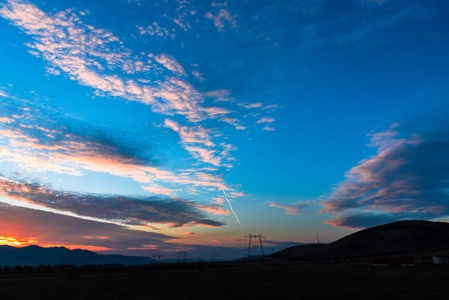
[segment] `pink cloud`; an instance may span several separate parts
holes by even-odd
[[[144,71],[153,72],[162,66],[178,75],[186,76],[184,68],[172,57],[166,54],[161,54],[156,56],[150,55],[157,63],[145,62],[131,55],[132,51],[124,47],[122,42],[109,31],[84,24],[80,20],[75,11],[64,11],[50,15],[45,13],[36,6],[32,4],[9,0],[0,10],[0,15],[22,29],[27,34],[33,38],[33,42],[28,45],[33,51],[49,63],[49,69],[54,73],[62,72],[81,84],[95,89],[99,95],[106,95],[120,97],[131,101],[135,101],[151,106],[154,112],[169,115],[177,114],[184,116],[189,120],[195,122],[229,113],[227,109],[216,107],[205,107],[201,105],[207,95],[201,92],[185,81],[177,78],[167,78],[167,80],[150,85],[144,85],[146,78],[140,78],[139,73]],[[220,19],[232,21],[231,16],[222,11]],[[138,74],[128,79],[126,74]],[[121,70],[123,74],[116,71]]]
[[[218,215],[230,215],[231,212],[220,207],[221,206],[213,205],[207,205],[195,204],[191,206],[195,207],[197,209],[210,213]]]
[[[154,57],[155,60],[169,70],[178,75],[186,76],[187,75],[184,69],[175,58],[169,55],[163,53]]]
[[[218,14],[219,15],[214,15],[210,12],[206,13],[205,17],[214,21],[214,25],[218,28],[218,31],[224,31],[223,29],[226,23],[228,23],[229,24],[231,28],[237,28],[236,16],[231,15],[231,14],[227,9],[221,8]]]
[[[263,117],[265,118],[262,118],[255,122],[258,123],[271,123],[275,121],[275,119],[273,118],[267,117]]]
[[[183,144],[201,144],[211,147],[216,146],[212,141],[211,143],[211,138],[209,134],[212,131],[201,126],[195,126],[191,127],[185,126],[181,126],[177,123],[169,119],[165,119],[164,124],[166,127],[170,128],[179,134],[179,135]]]

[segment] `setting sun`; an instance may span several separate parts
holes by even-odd
[[[34,238],[30,238],[20,239],[14,237],[8,236],[0,236],[0,245],[5,245],[19,247],[29,246],[30,245],[38,243],[36,242],[38,241]]]

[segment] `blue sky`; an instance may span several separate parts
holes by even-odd
[[[143,1],[8,1],[0,1],[0,32],[3,42],[0,51],[0,174],[0,213],[4,216],[0,243],[11,244],[63,245],[113,253],[148,255],[165,253],[167,258],[184,249],[193,257],[213,256],[215,250],[236,257],[245,246],[244,235],[263,233],[267,238],[267,246],[275,250],[297,242],[314,242],[318,231],[322,242],[329,242],[358,229],[402,219],[444,220],[449,215],[447,185],[449,177],[447,128],[449,63],[448,4],[442,1],[357,0],[347,1]]]

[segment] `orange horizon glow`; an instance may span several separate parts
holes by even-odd
[[[42,244],[38,245],[38,240],[35,238],[19,238],[11,236],[0,236],[0,245],[4,245],[16,247],[26,247],[31,245],[35,245],[46,248],[49,247],[64,247],[71,250],[78,249],[93,251],[100,251],[115,250],[111,248],[88,245],[73,245],[51,244]]]
[[[71,250],[79,249],[83,250],[94,251],[102,251],[115,250],[115,249],[104,247],[89,245],[59,245],[49,244],[45,244],[41,246],[44,247],[64,247]]]
[[[0,236],[0,245],[4,245],[18,247],[25,247],[30,245],[34,245],[37,243],[37,239],[35,238],[24,238],[22,239],[11,236]]]

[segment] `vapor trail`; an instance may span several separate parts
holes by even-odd
[[[228,202],[231,212],[233,213],[238,223],[239,225],[240,223],[239,219],[237,215],[234,211],[230,201],[228,199],[226,192],[220,187],[219,187],[223,193],[227,202]],[[216,174],[217,181],[222,184],[223,184],[223,181],[222,183],[217,175]]]
[[[110,129],[112,129],[111,127],[101,124],[97,122],[92,121],[79,117],[72,115],[50,107],[35,103],[34,102],[23,99],[15,98],[17,97],[8,96],[8,98],[25,103],[29,104],[46,109],[69,117],[75,119],[80,120],[85,122],[90,123],[103,127]]]

